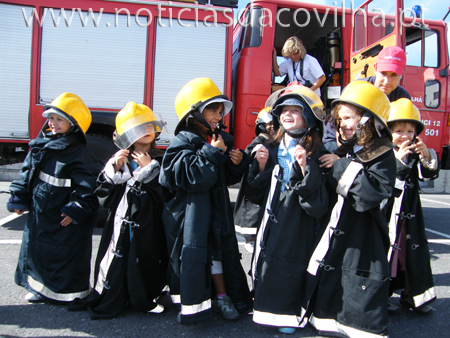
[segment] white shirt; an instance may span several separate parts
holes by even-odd
[[[288,74],[289,78],[289,82],[295,81],[294,78],[294,67],[295,69],[295,77],[300,83],[304,83],[306,79],[307,80],[314,84],[318,78],[319,78],[323,75],[325,75],[317,59],[310,55],[306,54],[303,63],[303,79],[300,73],[300,61],[294,64],[293,63],[292,59],[289,58],[279,65],[279,71],[281,76]],[[321,94],[320,87],[313,91],[320,97]]]

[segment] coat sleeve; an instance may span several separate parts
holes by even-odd
[[[16,209],[21,210],[30,210],[29,191],[29,182],[31,171],[31,157],[30,152],[26,157],[21,168],[20,173],[19,179],[11,182],[9,189],[12,195],[7,203],[7,207],[8,211],[12,212]]]
[[[219,166],[227,160],[227,156],[219,153],[217,148],[212,147],[206,143],[196,145],[185,137],[182,133],[179,133],[172,141],[165,153],[163,158],[159,180],[161,185],[173,191],[181,189],[191,193],[199,193],[208,191],[217,182]]]
[[[424,158],[421,155],[418,165],[418,169],[420,173],[419,177],[422,181],[433,180],[438,178],[439,176],[439,172],[441,165],[441,164],[437,155],[434,149],[428,149],[430,153],[431,157],[431,162],[429,162]]]
[[[224,166],[225,168],[226,178],[226,182],[227,186],[239,183],[248,167],[251,160],[250,156],[246,153],[244,151],[240,150],[243,155],[242,161],[241,161],[239,165],[234,165],[229,157],[228,159]]]
[[[309,157],[305,169],[305,173],[304,177],[300,167],[297,161],[293,162],[293,167],[291,171],[290,179],[288,185],[299,197],[299,202],[301,206],[306,212],[309,215],[317,219],[322,217],[328,210],[328,200],[329,200],[325,181],[325,177],[322,173],[317,163]]]
[[[269,155],[269,157],[264,171],[259,172],[259,163],[256,158],[254,158],[249,168],[249,172],[246,186],[244,192],[249,201],[255,204],[259,205],[263,205],[267,197],[268,192],[270,188],[271,180],[272,176],[272,172],[275,165],[274,157]]]
[[[88,148],[83,148],[79,155],[79,161],[74,162],[71,174],[73,191],[71,195],[71,201],[64,206],[61,210],[61,212],[70,217],[77,223],[83,222],[85,218],[95,213],[98,209],[99,205],[97,197],[94,192],[96,188],[96,180],[101,169],[100,165],[92,153]]]
[[[359,212],[364,212],[373,208],[379,207],[383,200],[392,196],[394,190],[396,174],[396,159],[392,150],[380,156],[370,162],[363,164],[354,159],[348,158],[342,158],[337,160],[330,171],[327,175],[327,183],[333,190],[347,198],[354,209]],[[354,176],[351,175],[351,171],[359,166],[361,170]]]
[[[123,194],[125,190],[125,186],[127,181],[131,176],[129,172],[123,173],[119,172],[116,174],[113,166],[113,161],[111,158],[107,163],[103,169],[98,176],[96,184],[97,186],[95,193],[98,198],[99,202],[102,207],[111,209],[115,207],[119,199]]]

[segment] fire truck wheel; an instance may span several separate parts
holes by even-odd
[[[102,165],[104,166],[106,163],[118,149],[114,144],[111,137],[109,138],[103,135],[97,134],[86,134],[88,146],[97,158]]]

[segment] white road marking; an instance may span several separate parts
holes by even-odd
[[[450,203],[444,202],[439,201],[431,200],[421,197],[421,200],[424,201],[435,203],[439,203],[444,204],[450,206]]]
[[[446,238],[450,239],[450,236],[446,234],[433,230],[426,228],[425,229],[425,230],[430,232],[441,236]]]
[[[448,239],[432,239],[427,241],[430,243],[435,244],[443,244],[450,245],[450,240]]]
[[[21,216],[22,215],[18,215],[14,213],[15,214],[11,214],[11,215],[4,218],[0,220],[0,226],[1,226]]]
[[[0,244],[21,244],[22,242],[22,240],[0,240]]]

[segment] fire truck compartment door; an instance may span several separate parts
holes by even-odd
[[[30,106],[30,72],[32,36],[32,25],[29,27],[25,24],[22,9],[29,19],[33,8],[21,5],[21,6],[0,3],[0,111],[0,138],[5,139],[29,139],[29,126],[28,126]]]
[[[352,39],[350,57],[350,81],[356,80],[374,75],[374,66],[378,54],[383,48],[396,45],[402,47],[399,20],[398,8],[401,8],[401,0],[397,0],[393,3],[383,3],[382,0],[374,0],[366,2],[355,10],[352,14],[351,22],[346,24],[351,27],[352,33]]]
[[[226,27],[221,25],[207,27],[201,23],[196,27],[195,21],[183,20],[184,27],[174,21],[170,28],[168,18],[161,18],[162,25],[156,25],[155,70],[154,81],[153,104],[154,112],[162,114],[164,120],[167,124],[169,135],[161,135],[161,144],[168,143],[173,137],[173,133],[178,122],[178,118],[176,114],[174,104],[176,95],[187,82],[198,77],[208,77],[216,84],[222,93],[224,93],[226,66]]]

